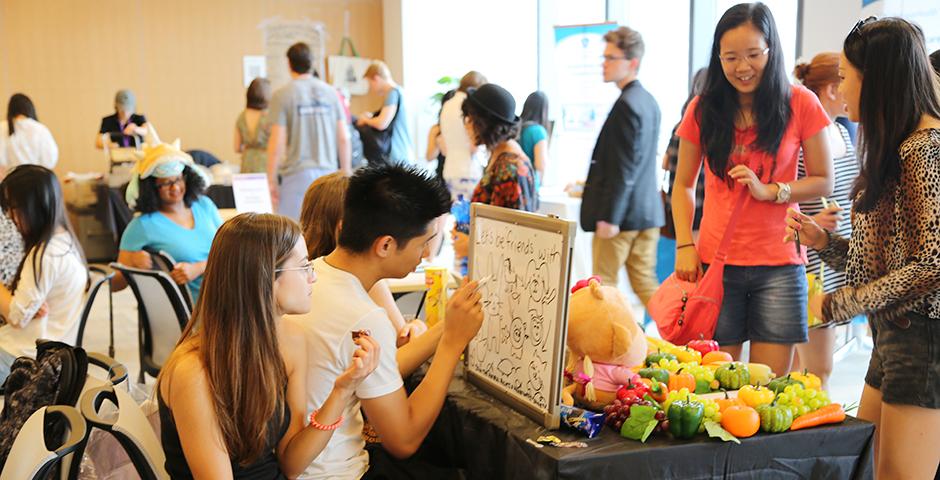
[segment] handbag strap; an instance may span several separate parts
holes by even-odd
[[[735,206],[732,212],[721,241],[715,254],[712,264],[719,263],[724,264],[727,255],[727,251],[730,246],[734,230],[738,221],[746,199],[750,196],[748,187],[741,186]]]

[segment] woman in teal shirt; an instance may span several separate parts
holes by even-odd
[[[187,283],[195,302],[198,296],[211,243],[222,221],[217,208],[211,200],[203,194],[209,182],[202,172],[194,165],[190,156],[172,145],[162,144],[147,150],[145,157],[135,168],[135,173],[127,192],[128,204],[136,207],[140,214],[129,223],[121,239],[118,261],[124,265],[148,269],[153,267],[150,255],[146,250],[167,252],[177,262],[170,276],[179,284]],[[124,288],[126,282],[116,274],[114,285],[116,289]]]
[[[549,135],[548,131],[550,126],[548,118],[548,100],[546,95],[539,90],[529,95],[525,101],[521,115],[522,126],[520,132],[519,143],[525,153],[531,161],[536,171],[536,190],[540,187],[548,159],[548,141]]]

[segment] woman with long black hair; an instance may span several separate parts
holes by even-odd
[[[933,478],[940,464],[940,334],[940,138],[940,82],[931,69],[920,28],[900,18],[860,21],[845,39],[839,66],[840,85],[850,120],[859,122],[861,171],[852,191],[852,235],[849,240],[822,228],[811,218],[795,211],[789,211],[787,242],[797,229],[800,242],[817,250],[825,263],[846,272],[846,287],[809,299],[809,310],[826,322],[846,320],[866,312],[875,342],[857,416],[877,424],[874,453],[877,478]]]
[[[550,130],[548,97],[543,91],[535,91],[526,98],[520,118],[521,122],[519,137],[520,146],[530,160],[535,169],[536,190],[540,187],[549,159],[549,142]]]
[[[62,192],[58,179],[50,169],[36,165],[22,165],[11,170],[0,185],[0,208],[12,219],[23,239],[26,256],[20,264],[10,288],[0,285],[0,313],[6,322],[0,329],[0,384],[8,376],[10,367],[17,356],[35,356],[35,341],[40,338],[72,343],[76,341],[81,310],[88,278],[83,251],[72,230],[66,215]]]
[[[672,196],[673,214],[677,237],[676,274],[681,280],[696,281],[706,265],[712,262],[742,187],[749,190],[727,255],[724,273],[724,299],[714,335],[722,349],[739,358],[745,341],[750,341],[750,360],[767,364],[776,372],[789,372],[795,344],[807,341],[805,251],[793,245],[781,245],[787,208],[798,208],[797,203],[829,194],[832,189],[831,159],[824,129],[831,121],[816,96],[804,87],[790,85],[784,65],[783,52],[771,10],[761,3],[738,4],[725,12],[716,26],[704,92],[689,104],[680,128],[679,162]],[[698,241],[692,239],[695,183],[703,163],[707,169],[704,211]],[[803,149],[807,176],[797,181],[797,160],[799,149]]]

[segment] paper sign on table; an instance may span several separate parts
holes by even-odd
[[[268,185],[267,175],[262,173],[255,173],[251,174],[240,174],[232,176],[232,184],[234,199],[236,210],[240,213],[250,212],[259,213],[273,213],[270,193]]]

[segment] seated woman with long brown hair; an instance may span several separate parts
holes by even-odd
[[[343,420],[342,411],[358,384],[376,368],[380,346],[367,335],[351,335],[347,341],[355,343],[352,366],[333,380],[333,392],[313,413],[306,412],[306,344],[304,335],[292,322],[282,321],[282,315],[308,313],[310,306],[309,296],[315,277],[299,227],[287,217],[267,214],[242,214],[223,224],[212,242],[200,298],[175,350],[161,373],[157,386],[167,472],[174,478],[284,478],[297,476],[318,456]]]

